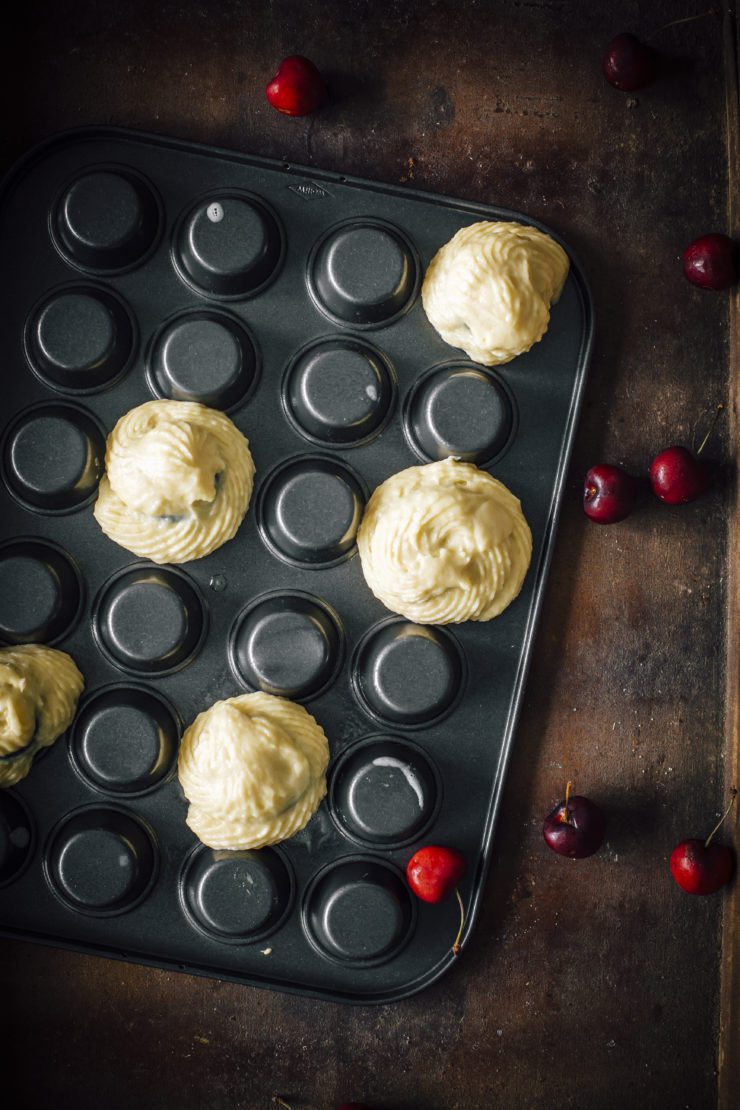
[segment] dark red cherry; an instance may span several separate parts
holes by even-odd
[[[584,483],[583,502],[584,513],[592,520],[601,524],[612,524],[625,519],[631,512],[635,504],[637,485],[636,479],[619,466],[603,463],[589,469],[586,474]]]
[[[605,818],[602,810],[588,798],[578,795],[570,796],[571,782],[567,784],[565,800],[559,803],[545,819],[543,827],[543,836],[549,847],[556,853],[575,859],[585,858],[595,853],[603,844],[605,833]]]
[[[725,289],[734,284],[738,278],[737,251],[735,242],[725,234],[711,233],[702,236],[692,242],[683,252],[683,271],[686,278],[695,285],[703,289],[717,291]]]
[[[707,895],[713,893],[730,881],[734,870],[734,858],[731,848],[726,845],[712,843],[707,847],[704,840],[691,838],[682,841],[673,849],[670,859],[670,870],[675,881],[685,892],[696,895]]]
[[[709,473],[706,463],[683,446],[671,446],[658,454],[651,462],[649,476],[653,491],[664,503],[672,505],[688,503],[698,498],[706,491],[709,481]]]
[[[623,33],[616,36],[607,46],[603,55],[602,66],[605,78],[614,87],[623,91],[634,91],[647,85],[655,79],[657,69],[655,52],[631,33]]]
[[[722,816],[706,840],[694,838],[683,840],[673,849],[670,859],[670,870],[675,881],[685,892],[695,895],[708,895],[714,893],[729,882],[734,872],[735,862],[732,849],[727,845],[712,843],[714,837],[732,809],[738,790],[732,788],[730,801]]]

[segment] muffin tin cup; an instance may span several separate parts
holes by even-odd
[[[393,414],[397,389],[395,372],[387,357],[379,349],[363,339],[351,336],[332,336],[309,343],[291,359],[283,379],[282,396],[284,411],[298,433],[310,442],[332,449],[349,449],[369,442],[380,435]]]
[[[34,819],[29,808],[20,795],[12,789],[0,789],[0,888],[5,886],[20,878],[33,856],[36,844],[36,828]]]
[[[442,720],[453,711],[463,695],[467,674],[465,657],[455,637],[446,629],[431,625],[417,625],[402,618],[390,617],[371,627],[357,644],[350,664],[352,688],[363,709],[376,721],[405,730],[425,728]]]
[[[92,612],[92,630],[99,649],[114,666],[128,673],[139,676],[162,676],[182,669],[195,657],[204,642],[208,625],[207,609],[199,589],[185,573],[172,567],[162,567],[156,564],[138,563],[119,570],[103,585],[94,602]]]
[[[70,633],[80,618],[85,598],[85,590],[78,567],[66,551],[51,541],[26,537],[8,541],[0,545],[0,644],[11,645],[30,643],[56,644]]]
[[[67,263],[83,271],[104,274],[120,273],[142,265],[156,248],[163,226],[163,206],[158,193],[145,177],[128,166],[112,164],[87,167],[64,186],[50,214],[50,231],[54,244]]]
[[[259,690],[301,702],[316,697],[327,689],[337,677],[345,655],[344,636],[339,616],[325,601],[302,591],[285,591],[279,590],[262,595],[238,614],[232,626],[229,637],[229,657],[233,673],[238,682],[251,691]]]
[[[256,387],[259,379],[260,359],[255,340],[241,319],[223,311],[196,309],[179,313],[165,322],[152,338],[147,355],[147,377],[152,392],[156,397],[171,400],[197,402],[225,412],[232,412],[247,401]]]
[[[308,939],[319,954],[330,961],[347,967],[366,968],[382,965],[397,957],[409,941],[415,927],[417,914],[416,905],[401,871],[380,857],[369,855],[354,855],[329,864],[317,873],[306,888],[302,906],[302,924]]]
[[[286,855],[278,848],[264,848],[254,851],[219,851],[197,844],[185,859],[178,881],[178,891],[181,906],[191,925],[205,936],[222,944],[241,945],[263,941],[279,929],[291,912],[295,896],[295,876]]]
[[[354,743],[342,753],[330,770],[328,792],[330,812],[335,823],[344,836],[362,846],[385,850],[398,849],[420,840],[434,822],[442,804],[442,781],[435,763],[423,749],[409,740],[387,734],[376,734]]]
[[[167,698],[147,686],[134,683],[101,686],[79,706],[69,740],[69,750],[73,766],[82,779],[96,791],[113,796],[133,797],[150,793],[171,779],[174,774],[183,722]]]
[[[243,300],[260,294],[279,274],[285,255],[285,234],[281,222],[273,209],[263,198],[243,190],[225,189],[208,193],[193,204],[181,215],[174,229],[172,244],[172,260],[177,273],[184,282],[202,296],[225,301]]]
[[[401,230],[392,224],[376,218],[365,217],[346,220],[333,226],[321,236],[312,249],[307,262],[307,282],[309,291],[319,311],[338,326],[367,330],[389,326],[412,308],[420,289],[421,269],[418,254],[413,244]]]
[[[409,444],[423,462],[432,462],[451,457],[483,467],[500,460],[515,438],[517,426],[517,409],[511,389],[502,377],[491,369],[463,360],[457,360],[432,367],[416,379],[404,402],[403,411],[404,428]]]
[[[62,819],[51,832],[44,849],[44,872],[48,885],[57,898],[70,910],[90,916],[113,916],[129,912],[144,900],[155,884],[159,868],[159,853],[154,832],[142,818],[119,806],[92,805],[78,808]]]
[[[255,511],[259,530],[266,545],[282,561],[308,569],[319,569],[337,565],[355,554],[357,534],[368,495],[366,486],[358,474],[345,463],[328,455],[317,454],[293,457],[279,464],[263,481],[258,492]]]
[[[96,497],[99,480],[104,470],[106,437],[104,429],[92,413],[80,406],[65,402],[43,402],[23,410],[8,426],[0,446],[0,466],[6,487],[19,504],[33,512],[51,515],[63,515],[79,511]]]
[[[43,384],[58,392],[76,395],[87,395],[111,388],[129,371],[138,347],[138,329],[130,308],[121,296],[106,286],[88,283],[64,285],[46,294],[32,310],[27,319],[24,335],[24,350],[30,368]]]

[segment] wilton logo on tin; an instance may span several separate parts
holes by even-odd
[[[309,200],[330,197],[330,194],[322,187],[314,182],[308,181],[288,186],[289,190],[304,198]]]

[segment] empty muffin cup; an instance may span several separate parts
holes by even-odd
[[[142,901],[152,888],[158,871],[158,853],[153,832],[140,817],[119,807],[86,806],[71,813],[54,828],[47,843],[44,858],[44,872],[52,890],[68,907],[81,913],[96,916],[110,916],[126,912]]]
[[[61,639],[70,631],[79,617],[83,602],[83,587],[79,572],[69,556],[59,547],[51,542],[25,538],[7,542],[0,546],[0,640],[8,644],[41,643],[52,644]]]
[[[352,745],[340,756],[330,774],[329,797],[330,810],[337,825],[346,836],[363,845],[397,848],[409,843],[421,836],[435,818],[441,799],[440,777],[432,761],[421,748],[407,740],[383,735],[362,740]]]
[[[88,784],[99,791],[116,795],[139,795],[153,790],[168,778],[173,770],[179,743],[181,723],[176,711],[162,696],[145,687],[133,685],[115,685],[100,689],[82,705],[77,715],[70,738],[70,754],[75,768]]]
[[[355,691],[362,705],[374,718],[407,728],[420,728],[442,718],[454,707],[462,692],[465,672],[464,659],[456,641],[449,632],[434,626],[420,626],[399,618],[392,618],[370,629],[360,641],[355,651],[352,668],[352,680]]]
[[[31,368],[45,383],[62,392],[89,393],[104,389],[115,383],[129,367],[135,348],[136,330],[132,315],[121,298],[103,286],[82,285],[60,288],[44,299],[32,312],[27,322],[25,336],[25,350]]]
[[[190,922],[205,935],[222,943],[245,944],[262,940],[280,927],[291,907],[294,894],[294,882],[292,872],[285,858],[279,850],[273,848],[239,851],[218,851],[199,845],[188,856],[180,876],[179,889],[181,903]]]
[[[346,857],[340,863],[332,863],[319,872],[308,886],[303,905],[303,924],[310,941],[322,955],[333,961],[356,966],[371,966],[386,962],[398,954],[410,937],[416,918],[416,908],[401,873],[395,867],[374,856]]]
[[[232,668],[238,680],[248,688],[295,700],[301,700],[317,696],[333,681],[342,662],[343,654],[343,638],[338,617],[327,604],[312,596],[301,592],[278,592],[257,600],[239,614],[232,628],[229,640],[229,652]]]
[[[166,674],[180,669],[190,662],[201,646],[207,628],[207,617],[204,604],[196,585],[181,571],[144,563],[120,570],[103,586],[94,603],[92,617],[94,635],[99,648],[114,665],[125,671],[141,675]]]
[[[61,401],[33,406],[19,414],[9,427],[4,438],[2,450],[2,474],[9,491],[25,507],[40,513],[59,514],[73,512],[89,503],[95,495],[104,468],[105,450],[105,434],[94,416],[83,409]]]
[[[0,888],[18,878],[25,869],[34,851],[36,836],[34,821],[28,808],[22,798],[11,790],[4,789],[0,791]]]
[[[66,187],[52,213],[51,229],[56,246],[71,264],[83,269],[99,272],[118,272],[140,264],[155,246],[162,224],[162,206],[151,185],[140,175],[127,167],[107,166],[93,169],[83,174]]]
[[[197,402],[224,411],[230,411],[244,402],[252,391],[257,381],[258,363],[255,344],[244,325],[235,317],[212,310],[197,310],[181,314],[166,323],[155,335],[150,349],[148,374],[151,387],[157,397],[174,400]]]
[[[284,255],[284,233],[276,215],[263,200],[251,194],[237,191],[223,191],[202,198],[182,216],[175,231],[173,246],[173,258],[176,269],[184,281],[203,294],[227,300],[243,299],[261,292],[276,276]]]
[[[348,338],[332,338],[313,343],[298,353],[288,366],[283,388],[283,399],[286,413],[301,435],[313,442],[338,447],[350,447],[366,442],[381,431],[390,415],[395,395],[395,375],[386,357],[376,348],[361,340]]]
[[[264,540],[274,553],[287,562],[308,567],[323,567],[333,565],[349,557],[356,549],[356,538],[366,498],[366,492],[360,479],[347,465],[327,456],[301,456],[279,465],[263,483],[257,501],[257,522]]]
[[[408,395],[404,408],[404,422],[407,435],[414,450],[424,460],[435,461],[453,456],[464,461],[481,465],[486,464],[500,454],[511,438],[514,426],[514,408],[510,394],[500,378],[492,371],[467,363],[455,363],[433,368],[419,378]]]
[[[418,292],[420,268],[416,251],[404,234],[390,224],[371,218],[360,218],[346,221],[330,229],[314,246],[308,261],[308,288],[320,311],[337,323],[363,329],[389,324],[410,308]]]

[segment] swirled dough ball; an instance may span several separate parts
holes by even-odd
[[[226,415],[197,403],[158,399],[141,405],[122,416],[107,439],[106,472],[101,481],[94,514],[104,533],[127,550],[158,563],[182,563],[208,555],[234,536],[249,506],[255,469],[247,440]]]
[[[186,822],[201,841],[213,849],[255,849],[283,841],[305,827],[327,791],[325,774],[329,757],[328,741],[321,727],[301,705],[261,692],[219,701],[198,716],[183,735],[178,764],[179,781],[190,804]]]
[[[464,350],[471,359],[484,365],[502,364],[529,350],[547,332],[551,304],[559,300],[569,269],[568,257],[562,247],[546,234],[534,228],[516,223],[482,221],[461,229],[437,252],[427,269],[422,288],[422,301],[429,321],[447,343]]]
[[[71,724],[84,683],[83,677],[69,654],[41,645],[21,645],[11,648],[0,649],[0,787],[7,787],[15,784],[26,776],[38,751],[51,745]]]
[[[388,609],[420,624],[442,624],[489,620],[499,615],[519,594],[531,560],[532,536],[519,501],[503,484],[476,466],[451,459],[409,468],[391,476],[372,492],[357,537],[363,573],[372,592]]]

